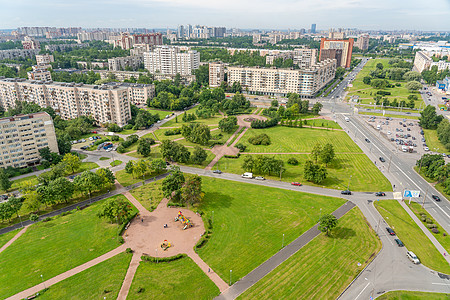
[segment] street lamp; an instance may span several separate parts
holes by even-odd
[[[350,183],[352,176],[351,174],[350,176],[347,190],[349,190]]]
[[[232,277],[232,270],[230,270],[230,280],[229,284],[231,287]]]
[[[284,238],[285,234],[283,232],[282,239],[282,249],[284,246]]]
[[[44,289],[46,289],[46,287],[44,281],[42,273],[40,276],[43,284],[44,285]]]
[[[158,258],[157,251],[157,247],[155,250],[155,256],[157,260],[157,264],[158,262]]]

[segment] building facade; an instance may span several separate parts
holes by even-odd
[[[12,117],[0,118],[0,167],[6,168],[10,166],[16,168],[31,166],[39,163],[41,158],[38,150],[47,147],[53,152],[59,153],[53,122],[51,117],[45,112],[23,115],[17,115]]]
[[[138,68],[143,66],[144,60],[143,56],[128,56],[126,57],[119,57],[108,59],[108,69],[111,71],[121,71],[130,68],[133,70],[137,70]]]
[[[129,49],[133,48],[134,44],[145,44],[153,46],[158,45],[163,45],[162,33],[155,33],[137,34],[133,34],[123,33],[118,36],[111,37],[110,41],[115,47],[119,47],[123,49]]]
[[[219,87],[224,80],[224,75],[225,73],[224,68],[224,64],[221,62],[212,62],[214,63],[209,63],[209,86],[212,87]]]
[[[354,44],[354,46],[364,51],[368,50],[369,46],[369,35],[367,34],[363,34],[359,36],[357,40]]]
[[[23,49],[35,49],[40,50],[40,43],[37,41],[27,36],[24,39],[24,41],[22,41]]]
[[[238,81],[244,89],[251,93],[255,93],[269,95],[280,95],[284,96],[290,93],[296,93],[305,97],[312,97],[329,82],[334,79],[336,70],[336,60],[326,60],[316,64],[310,68],[301,70],[283,69],[268,68],[248,67],[228,67],[228,83],[231,84]]]
[[[300,69],[304,69],[309,68],[315,64],[316,64],[317,60],[317,49],[299,48],[294,50],[293,59],[293,63],[299,65]]]
[[[199,68],[200,60],[200,55],[196,50],[181,51],[179,47],[167,46],[157,46],[150,52],[144,53],[144,66],[150,73],[155,74],[176,75],[177,73],[183,76],[191,75],[192,71]]]
[[[36,59],[37,65],[47,65],[54,61],[54,59],[53,55],[47,54],[43,54],[45,55],[36,55]]]
[[[32,58],[41,51],[37,49],[11,49],[9,50],[0,50],[0,60],[7,59],[26,58]]]
[[[354,40],[351,38],[347,40],[341,39],[332,39],[322,38],[321,40],[319,60],[322,61],[330,58],[329,56],[333,51],[326,53],[328,51],[323,51],[331,49],[336,50],[341,50],[342,52],[338,51],[334,52],[337,56],[341,52],[341,58],[339,66],[345,68],[349,68],[351,64],[352,51],[353,47]]]
[[[413,70],[414,70],[420,73],[425,70],[430,70],[433,66],[437,66],[439,72],[440,71],[450,69],[450,62],[448,61],[442,60],[436,61],[436,62],[432,60],[433,55],[437,56],[442,53],[438,53],[430,51],[417,51],[415,57],[414,62],[414,66]]]

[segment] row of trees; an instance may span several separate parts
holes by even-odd
[[[276,159],[274,156],[272,157],[260,155],[252,156],[254,155],[246,155],[243,160],[242,167],[245,171],[249,171],[257,174],[274,175],[280,175],[284,170],[284,160]]]
[[[450,163],[445,164],[445,160],[442,155],[436,154],[435,155],[429,154],[425,154],[416,162],[416,166],[420,168],[420,170],[425,176],[442,184],[444,188],[444,193],[450,195]]]
[[[188,141],[198,144],[205,145],[207,145],[210,139],[211,139],[210,127],[204,124],[194,123],[189,123],[187,124],[183,124],[181,128],[181,133],[184,138]]]
[[[184,175],[176,165],[171,168],[171,174],[164,178],[162,185],[162,190],[165,197],[170,199],[175,202],[186,205],[188,207],[197,203],[201,202],[204,196],[204,192],[202,192],[202,180],[200,176],[196,175],[189,175],[185,177]]]
[[[205,150],[198,146],[195,147],[192,156],[188,148],[180,144],[170,140],[165,140],[161,142],[160,150],[162,155],[164,159],[174,162],[187,163],[191,161],[195,164],[200,164],[204,162],[207,158],[207,154]]]
[[[155,160],[147,159],[142,159],[135,161],[128,161],[125,166],[125,173],[130,174],[135,178],[145,177],[144,176],[153,172],[160,173],[166,169],[166,162],[162,159],[153,159]]]
[[[228,117],[223,119],[219,121],[219,126],[218,126],[221,131],[227,133],[232,133],[235,129],[237,125],[237,118],[234,116],[230,116]]]

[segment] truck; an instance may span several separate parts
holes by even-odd
[[[346,122],[349,122],[351,120],[347,117],[344,118]]]
[[[242,178],[246,178],[251,179],[253,178],[253,174],[250,172],[244,172],[246,173],[242,174]]]

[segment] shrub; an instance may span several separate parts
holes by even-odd
[[[271,143],[269,136],[266,134],[262,134],[255,136],[251,137],[248,139],[249,143],[253,144],[254,145],[270,145]]]
[[[30,214],[30,215],[29,219],[34,222],[36,222],[40,219],[39,218],[37,214],[33,214],[34,213]]]
[[[174,256],[168,257],[153,257],[146,255],[141,256],[141,260],[143,261],[152,262],[168,262],[173,261],[186,257],[186,254],[179,254]]]
[[[434,224],[427,224],[427,227],[430,229],[438,227]]]
[[[119,136],[113,135],[115,136],[111,136],[111,141],[119,141]]]
[[[120,244],[124,244],[125,241],[123,237],[121,236],[119,236],[118,240]]]
[[[46,222],[51,221],[53,219],[51,217],[47,217],[45,218],[41,221]]]
[[[239,143],[234,146],[240,150],[240,152],[244,152],[246,150],[246,146],[241,143]]]
[[[272,119],[263,121],[261,120],[255,120],[251,122],[251,127],[255,129],[267,128],[272,127],[277,125],[279,121],[278,118],[274,118]]]
[[[167,136],[175,135],[180,134],[181,134],[181,128],[173,128],[175,129],[170,129],[166,131],[165,131],[164,135]]]
[[[224,155],[225,158],[229,158],[236,159],[240,157],[240,153],[237,153],[237,155]]]
[[[126,251],[126,253],[131,254],[133,253],[133,250],[131,248],[127,248]]]
[[[431,230],[434,234],[438,234],[439,232],[440,231],[436,228],[432,228]]]
[[[427,218],[426,221],[427,224],[431,224],[434,222],[429,218]]]
[[[137,293],[141,293],[145,291],[145,288],[141,287],[139,287],[137,291]]]
[[[288,159],[287,163],[291,165],[298,165],[299,163],[297,159],[292,157]]]

